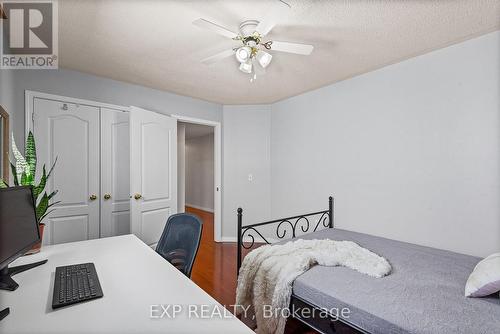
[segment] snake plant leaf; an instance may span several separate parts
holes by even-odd
[[[39,223],[47,216],[51,213],[57,209],[48,210],[48,209],[57,204],[61,202],[62,201],[58,201],[53,203],[52,203],[48,205],[45,213],[40,217],[38,221]]]
[[[38,196],[41,194],[45,187],[47,179],[45,164],[42,168],[42,176],[38,185],[33,188],[33,195],[35,199],[38,199]]]
[[[49,174],[46,173],[46,169],[45,165],[43,165],[42,170],[42,176],[40,180],[40,183],[34,189],[34,195],[37,200],[38,197],[42,192],[44,190],[49,177],[53,170],[57,161],[57,156],[56,159],[49,172]],[[52,192],[49,196],[49,200],[54,196],[57,194],[57,190]]]
[[[51,167],[48,173],[47,173],[45,164],[42,168],[42,175],[38,184],[36,184],[36,169],[37,161],[35,139],[33,134],[30,130],[26,142],[26,159],[19,151],[12,135],[12,149],[14,160],[11,164],[11,170],[14,177],[13,181],[15,186],[24,185],[29,185],[33,186],[33,194],[35,198],[36,206],[36,216],[39,223],[54,210],[47,210],[51,207],[61,202],[49,203],[52,198],[57,194],[57,190],[53,192],[49,195],[44,191],[50,176],[54,169],[57,162],[57,156]],[[2,180],[0,187],[4,187],[4,183]],[[43,191],[43,195],[39,201],[38,199]]]
[[[39,219],[39,224],[42,220],[43,222],[43,219],[51,213],[57,209],[53,209],[47,212]]]
[[[60,203],[62,202],[60,201],[55,201],[57,202],[50,203],[47,207],[47,209],[51,208],[51,207]]]
[[[57,155],[56,158],[50,170],[49,171],[48,176],[47,174],[47,179],[49,178],[52,173],[52,172],[54,169],[54,168],[56,165],[58,159]]]
[[[27,174],[30,179],[31,182],[33,182],[36,171],[37,158],[36,153],[36,149],[35,140],[32,132],[30,130],[26,141],[26,150],[25,148],[26,161],[28,165],[28,170]]]
[[[53,212],[57,210],[55,209],[51,209],[53,210],[50,210],[47,212],[40,218],[39,222],[40,222],[46,217]],[[59,202],[54,203],[54,205],[60,203],[60,201],[57,201]]]
[[[49,204],[49,200],[46,192],[45,192],[36,208],[36,215],[38,222],[40,222],[42,217],[44,216],[47,211]]]
[[[29,185],[33,186],[34,184],[34,175],[32,174],[27,173],[26,176],[25,180],[23,184],[24,185]]]
[[[2,179],[0,177],[0,189],[3,188],[8,188],[8,186],[6,182]]]
[[[19,182],[17,172],[17,170],[14,164],[12,163],[10,163],[11,169],[14,179],[13,181],[15,186],[19,186]]]
[[[53,191],[49,196],[48,194],[48,198],[49,200],[53,198],[58,192],[58,190]],[[59,200],[58,204],[60,202]]]
[[[21,185],[29,185],[27,181],[27,177],[26,172],[23,171],[21,175]]]
[[[19,180],[21,177],[22,173],[28,174],[29,170],[28,165],[25,159],[19,151],[15,142],[13,134],[12,135],[12,150],[15,160],[16,174]]]

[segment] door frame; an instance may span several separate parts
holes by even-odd
[[[221,185],[222,175],[222,138],[221,123],[204,119],[190,117],[179,115],[171,115],[171,117],[176,118],[179,122],[211,126],[214,128],[214,242],[222,242],[222,189]]]
[[[10,127],[10,120],[9,115],[4,108],[0,104],[0,115],[3,120],[3,136],[2,141],[3,145],[0,148],[0,153],[2,156],[2,167],[3,175],[0,175],[4,182],[9,183],[10,168],[9,167],[9,158],[10,140],[9,142],[11,132]]]

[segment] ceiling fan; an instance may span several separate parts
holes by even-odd
[[[232,31],[217,24],[201,18],[194,21],[193,24],[203,29],[209,30],[222,36],[230,38],[236,41],[240,41],[242,45],[226,50],[202,60],[201,62],[207,64],[211,64],[233,55],[235,55],[240,64],[239,68],[242,72],[253,75],[250,81],[256,80],[257,76],[265,74],[265,69],[270,63],[273,57],[268,51],[278,51],[304,55],[309,55],[313,50],[313,46],[306,44],[284,42],[271,40],[265,41],[264,38],[274,27],[274,23],[264,22],[260,22],[256,20],[246,20],[240,24],[238,33]]]

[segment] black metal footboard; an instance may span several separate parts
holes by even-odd
[[[271,244],[271,241],[276,241],[273,236],[273,239],[266,233],[259,231],[260,227],[268,225],[276,224],[273,235],[279,240],[296,237],[298,233],[304,233],[316,231],[319,227],[330,228],[334,228],[334,201],[333,197],[329,197],[329,205],[327,210],[300,215],[258,223],[247,225],[243,225],[243,212],[242,208],[238,208],[237,247],[237,275],[238,277],[242,261],[243,249],[250,249],[256,244],[262,243]],[[325,317],[312,317],[304,318],[291,315],[295,318],[321,334],[346,333],[352,334],[359,333],[368,334],[368,332],[344,319],[339,318],[333,315]],[[291,299],[291,308],[298,309],[307,309],[312,314],[322,314],[325,310],[302,299],[292,294]],[[315,216],[320,218],[312,221]]]
[[[247,225],[243,226],[243,208],[238,208],[237,213],[238,217],[237,238],[237,274],[238,276],[242,261],[242,253],[243,249],[251,249],[255,244],[260,242],[270,244],[271,236],[263,236],[263,232],[258,230],[263,226],[277,224],[273,234],[280,240],[290,238],[295,238],[298,232],[306,233],[316,231],[319,227],[330,228],[334,228],[334,199],[330,195],[329,200],[329,205],[327,210],[300,215]],[[313,222],[309,221],[315,216],[320,218]],[[247,237],[247,242],[244,241]]]

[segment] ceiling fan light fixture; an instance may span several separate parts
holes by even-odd
[[[244,63],[248,61],[251,57],[252,53],[252,49],[250,47],[246,46],[243,46],[237,49],[235,54],[237,59],[240,63]]]
[[[208,65],[224,59],[234,54],[236,59],[240,63],[239,70],[244,73],[250,74],[250,82],[255,81],[257,77],[265,74],[267,69],[273,58],[274,51],[303,55],[310,55],[314,48],[314,45],[268,40],[266,43],[263,39],[273,28],[275,24],[272,22],[260,22],[256,20],[247,20],[241,23],[238,34],[216,23],[201,18],[192,22],[194,25],[204,29],[209,30],[217,34],[231,39],[236,42],[237,41],[239,45],[206,58],[201,62]],[[273,55],[266,51],[273,50]],[[281,2],[291,7],[283,1]]]
[[[252,73],[252,63],[249,61],[241,63],[239,68],[240,70],[241,71],[245,73],[250,74]]]
[[[264,68],[266,68],[270,63],[272,59],[272,55],[264,51],[260,50],[257,54],[257,56],[256,57],[260,65]]]

